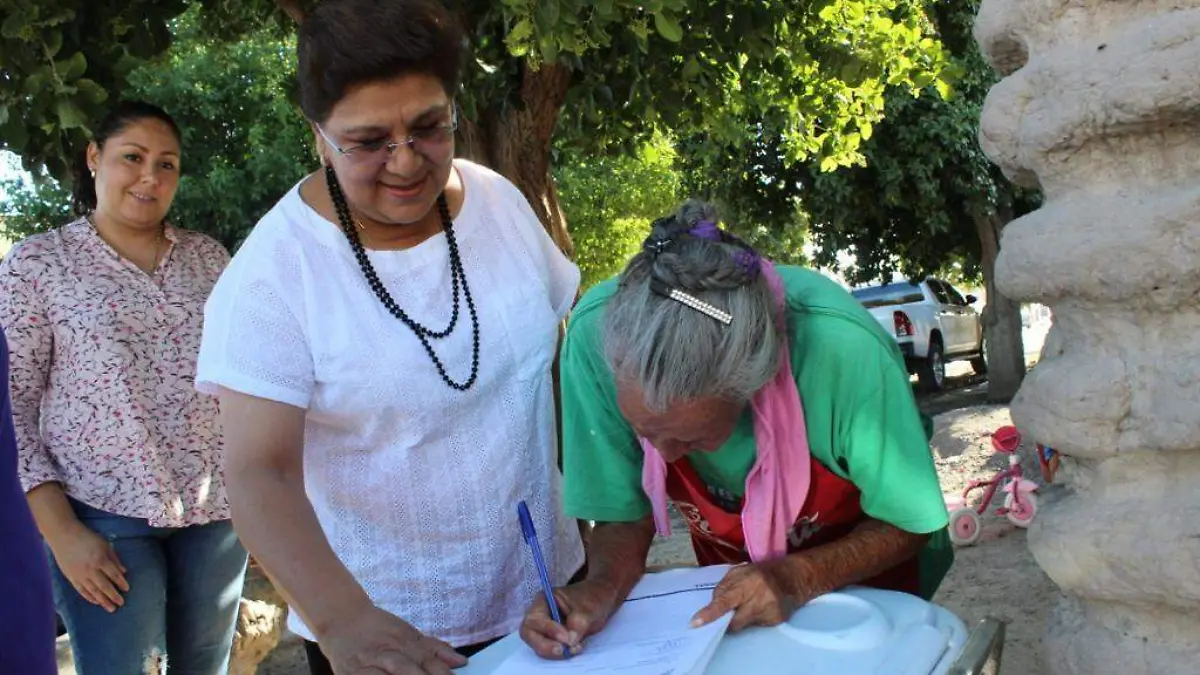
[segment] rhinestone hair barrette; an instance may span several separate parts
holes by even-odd
[[[727,326],[732,324],[732,315],[694,296],[675,288],[670,287],[665,283],[657,279],[652,279],[650,285],[652,291],[661,296],[677,302],[702,313]]]
[[[648,238],[643,244],[643,250],[652,254],[655,259],[665,250],[669,248],[674,244],[673,240],[669,238],[661,239],[656,239]]]

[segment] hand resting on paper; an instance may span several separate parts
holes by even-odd
[[[320,647],[338,675],[452,675],[452,668],[466,665],[467,659],[459,654],[448,644],[424,634],[403,620],[381,609],[372,606],[358,613],[351,619],[319,636]]]
[[[712,602],[697,613],[691,623],[695,627],[710,623],[732,610],[734,613],[729,630],[736,631],[752,626],[775,626],[788,620],[794,612],[818,594],[811,585],[803,583],[801,575],[797,575],[793,569],[795,561],[789,558],[766,563],[737,565],[729,571],[714,590]]]
[[[696,614],[693,625],[704,625],[731,611],[735,612],[729,629],[734,631],[753,625],[772,626],[787,621],[796,610],[818,596],[872,578],[915,556],[928,541],[929,535],[911,533],[879,520],[867,518],[841,539],[774,560],[740,565],[731,569],[715,589],[712,602]]]
[[[520,636],[537,655],[549,659],[563,659],[563,644],[569,645],[573,654],[579,653],[583,648],[584,639],[599,632],[619,607],[623,599],[614,586],[597,580],[586,580],[566,587],[555,589],[555,595],[565,626],[554,622],[544,597],[539,596],[527,612],[520,630]]]

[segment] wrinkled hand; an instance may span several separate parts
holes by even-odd
[[[569,646],[572,654],[577,654],[584,648],[584,639],[602,630],[623,599],[618,597],[617,590],[610,585],[598,581],[587,580],[555,590],[556,601],[566,626],[553,622],[544,596],[540,595],[527,612],[520,630],[520,636],[539,656],[549,659],[563,659],[563,644]]]
[[[452,675],[451,668],[464,666],[468,661],[446,643],[426,635],[399,618],[374,606],[370,605],[319,636],[319,645],[337,675]]]
[[[111,543],[84,525],[80,525],[49,543],[56,563],[66,578],[80,595],[89,602],[99,606],[111,613],[124,604],[122,593],[128,592],[130,587],[125,577],[126,570]]]
[[[776,561],[771,563],[739,565],[730,569],[715,589],[712,601],[694,616],[692,625],[696,627],[710,623],[730,611],[735,611],[729,630],[736,632],[748,626],[773,626],[787,621],[797,609],[818,594],[809,588],[798,588],[787,572],[785,561]]]

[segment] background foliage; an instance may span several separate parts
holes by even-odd
[[[736,144],[757,133],[758,121],[766,119],[781,132],[780,144],[791,160],[818,155],[828,168],[863,160],[857,148],[883,112],[884,86],[944,86],[951,75],[920,0],[763,0],[753,3],[730,0],[451,0],[471,35],[476,56],[463,97],[471,119],[490,132],[514,126],[513,115],[544,101],[569,104],[557,134],[591,149],[616,146],[629,150],[650,136],[656,124],[678,132],[702,131],[720,144]],[[167,51],[173,40],[172,21],[191,7],[200,12],[188,25],[215,39],[229,41],[264,29],[286,30],[285,13],[296,15],[312,3],[295,0],[6,0],[0,32],[0,144],[21,155],[27,169],[45,167],[54,177],[65,178],[68,158],[116,95],[124,92],[134,69]],[[518,125],[522,143],[546,142],[535,149],[548,157],[550,146],[541,129]],[[559,105],[548,111],[551,131],[555,130]],[[567,71],[551,84],[546,72]]]
[[[263,213],[314,166],[310,132],[290,99],[294,83],[294,39],[275,30],[262,29],[233,44],[213,39],[201,29],[200,13],[192,10],[174,22],[174,47],[164,56],[130,71],[125,97],[148,100],[165,108],[178,122],[184,134],[181,185],[169,216],[175,224],[209,233],[233,249]],[[36,166],[37,183],[5,185],[5,189],[12,197],[4,223],[5,235],[14,240],[68,221],[66,190]]]
[[[555,173],[564,210],[568,218],[576,248],[576,263],[581,267],[584,288],[615,275],[638,249],[648,233],[651,220],[675,211],[683,199],[681,178],[675,167],[676,155],[669,138],[659,135],[646,142],[631,155],[590,157],[578,151],[565,151],[559,156]]]

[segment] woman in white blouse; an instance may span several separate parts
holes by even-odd
[[[515,510],[519,500],[529,503],[555,585],[565,583],[584,563],[577,525],[562,516],[551,373],[559,323],[575,299],[579,272],[554,246],[516,187],[491,170],[454,158],[455,100],[464,59],[462,33],[439,1],[325,0],[302,23],[299,39],[300,104],[313,127],[323,167],[300,182],[258,223],[217,285],[208,306],[197,381],[202,390],[219,393],[226,436],[228,488],[237,530],[293,608],[290,627],[306,639],[312,673],[448,673],[474,651],[517,628],[538,586],[528,568]]]

